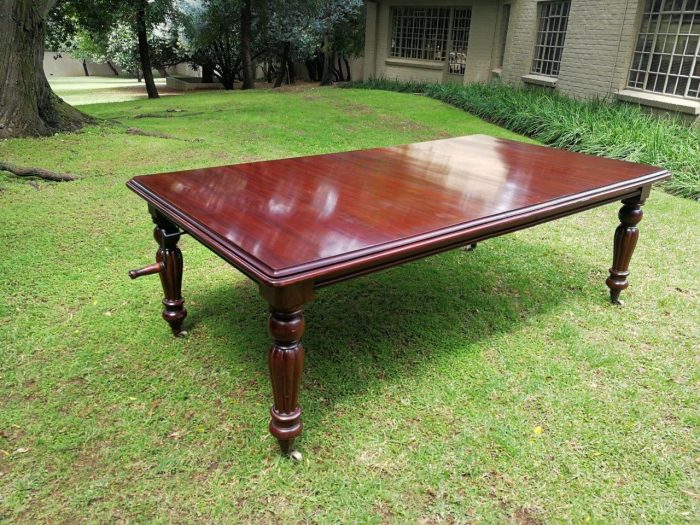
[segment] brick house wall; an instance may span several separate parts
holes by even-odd
[[[603,97],[625,88],[644,0],[572,0],[566,40],[557,87],[563,93],[580,98],[595,96]],[[530,71],[535,43],[537,23],[537,1],[521,1],[513,1],[502,78],[509,83],[519,83]]]
[[[485,82],[497,76],[511,85],[539,84],[576,98],[613,97],[647,106],[661,112],[672,112],[700,122],[700,100],[630,90],[626,87],[645,2],[644,0],[571,0],[567,33],[558,78],[532,77],[531,72],[536,40],[539,0],[380,0],[367,3],[367,17],[364,66],[364,79],[375,77],[434,82]],[[428,7],[470,7],[472,12],[465,76],[456,79],[447,73],[444,63],[390,57],[391,8],[405,6]],[[504,4],[511,5],[505,50],[501,66],[499,58],[501,43]]]

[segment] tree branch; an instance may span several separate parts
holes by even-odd
[[[58,173],[40,168],[30,167],[21,167],[4,161],[0,161],[0,171],[7,171],[19,177],[38,177],[45,180],[56,181],[71,181],[76,179],[76,177],[72,175]]]

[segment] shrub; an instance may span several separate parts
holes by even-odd
[[[545,144],[578,152],[660,166],[670,170],[674,175],[663,187],[670,193],[700,201],[700,129],[677,119],[656,117],[631,104],[598,100],[580,101],[543,90],[515,88],[501,83],[460,85],[430,84],[375,79],[364,82],[349,83],[347,87],[378,89],[410,93],[419,93],[452,105],[516,132],[529,136]]]

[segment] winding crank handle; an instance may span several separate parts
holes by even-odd
[[[160,273],[165,269],[165,264],[162,262],[158,262],[140,269],[131,270],[127,273],[131,279],[135,279],[143,276],[155,274]]]

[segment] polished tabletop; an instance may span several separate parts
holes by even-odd
[[[485,223],[511,218],[545,207],[565,206],[569,202],[611,198],[668,176],[661,168],[583,155],[486,136],[476,135],[399,146],[234,165],[134,177],[128,186],[231,263],[258,280],[283,283],[316,275],[353,261],[381,257],[382,253],[420,244],[424,247],[454,233],[464,234]]]

